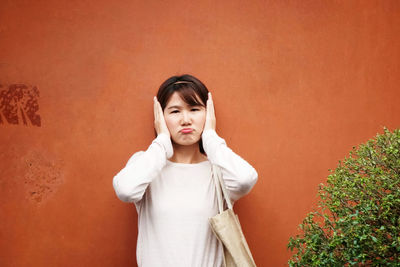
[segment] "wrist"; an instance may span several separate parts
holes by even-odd
[[[169,134],[164,133],[160,133],[157,137],[153,142],[157,143],[163,147],[166,155],[167,159],[173,156],[173,149],[171,139]]]
[[[208,129],[204,129],[202,133],[202,137],[203,139],[206,138],[206,139],[211,136],[218,136],[215,130],[216,129],[209,128]]]

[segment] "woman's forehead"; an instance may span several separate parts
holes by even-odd
[[[173,106],[191,106],[193,105],[189,105],[178,92],[174,92],[169,99],[166,105],[166,107]],[[197,94],[194,93],[194,95],[196,98],[198,103],[200,103],[197,105],[201,105],[202,102],[200,98]]]

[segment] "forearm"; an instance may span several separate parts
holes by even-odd
[[[165,166],[167,158],[171,157],[173,152],[170,138],[164,134],[160,134],[152,143],[147,150],[135,153],[130,159],[126,165],[113,179],[113,187],[119,199],[125,202],[139,202],[142,198],[148,186],[160,173],[163,167]]]
[[[258,175],[255,169],[246,161],[230,149],[226,144],[225,140],[219,137],[214,130],[205,130],[202,136],[203,146],[208,158],[212,164],[218,165],[221,169],[223,178],[227,189],[230,191],[232,200],[235,201],[249,192],[255,184],[258,178]]]

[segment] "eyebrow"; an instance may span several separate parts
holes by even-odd
[[[174,106],[168,107],[168,109],[179,109],[183,107],[176,105]]]
[[[175,105],[173,106],[171,106],[166,109],[181,109],[182,107],[183,106]],[[205,107],[202,105],[192,105],[194,106],[190,106],[193,107]]]

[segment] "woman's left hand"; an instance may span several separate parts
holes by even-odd
[[[206,105],[206,119],[204,129],[203,131],[209,129],[215,130],[216,128],[216,119],[215,115],[214,106],[211,94],[209,91],[208,95],[208,99]]]

